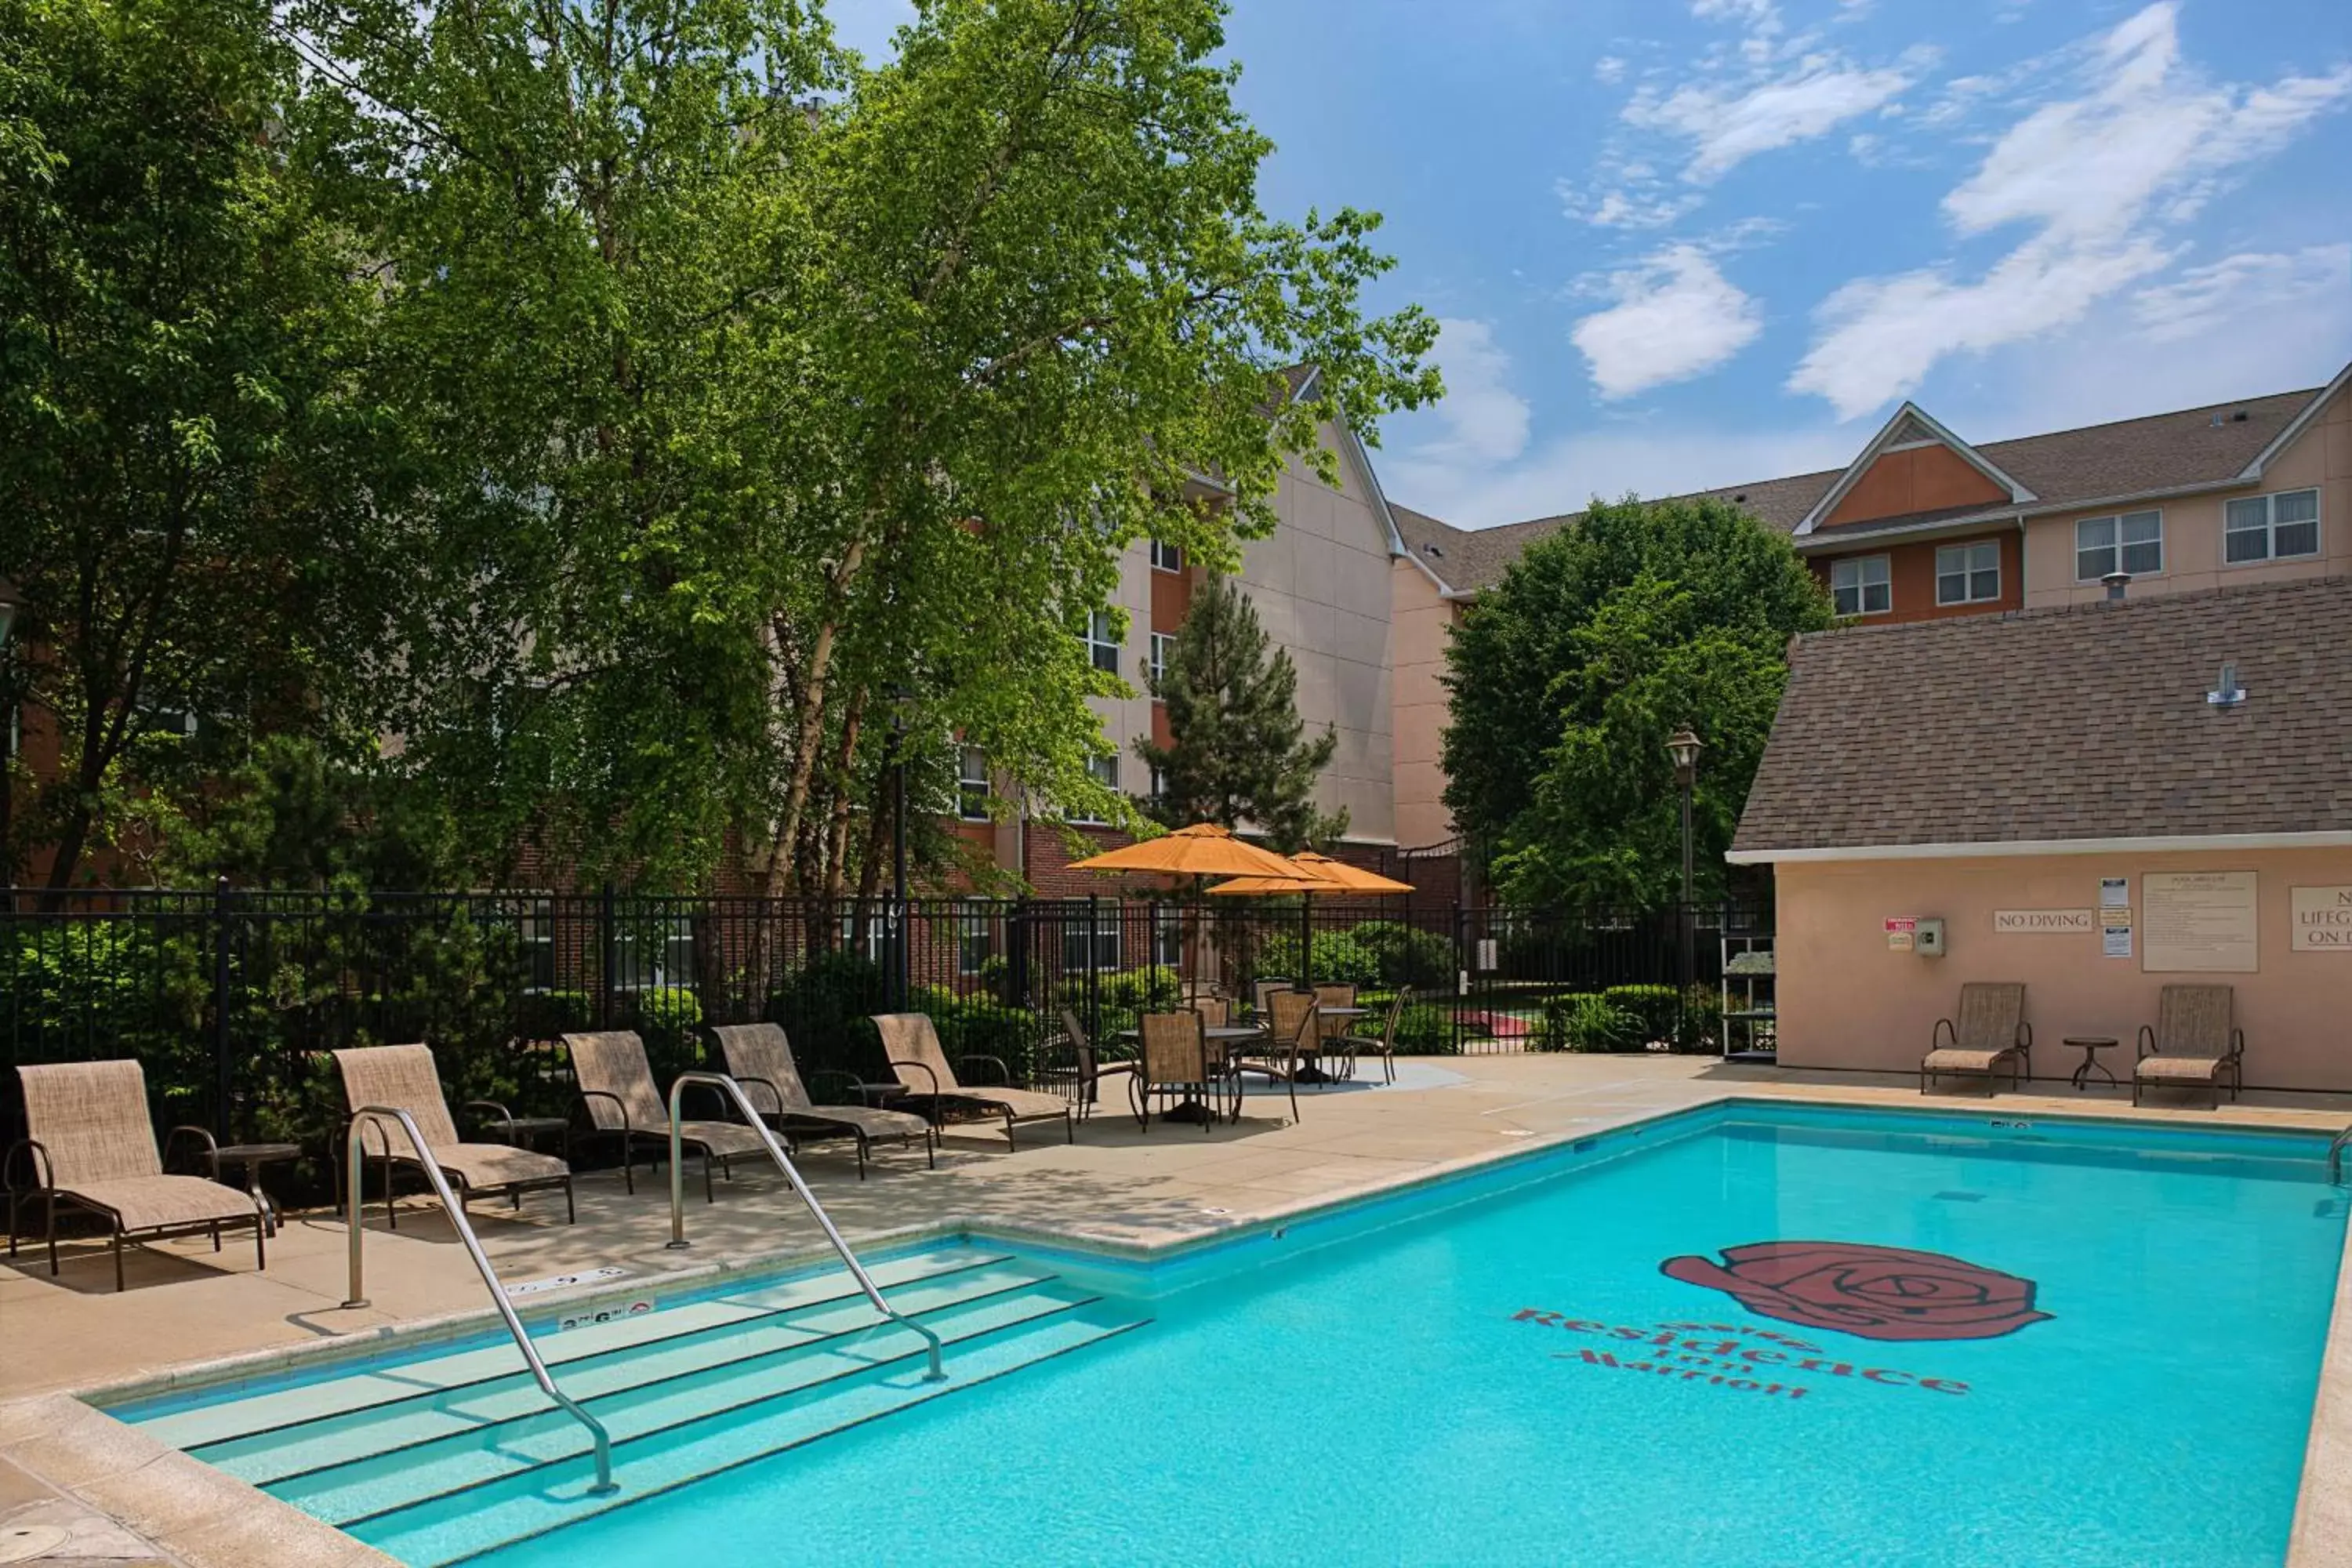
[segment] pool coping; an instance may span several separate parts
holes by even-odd
[[[275,1346],[0,1404],[0,1458],[67,1498],[85,1503],[145,1536],[180,1568],[403,1568],[397,1560],[116,1417],[106,1408],[251,1382],[368,1357],[389,1346],[414,1347],[478,1337],[498,1325],[497,1310],[490,1305],[354,1330],[335,1338]],[[860,1235],[857,1249],[882,1255],[939,1242],[992,1243],[1085,1255],[1115,1263],[1162,1264],[1276,1232],[1307,1220],[1409,1196],[1476,1173],[1502,1173],[1586,1142],[1676,1120],[1790,1107],[1941,1118],[1990,1115],[1992,1108],[1864,1103],[1790,1093],[1761,1095],[1728,1090],[1712,1098],[1538,1135],[1513,1147],[1461,1156],[1349,1192],[1305,1197],[1229,1223],[1212,1223],[1152,1239],[1045,1228],[992,1215],[957,1215]],[[2286,1568],[2345,1568],[2352,1563],[2352,1242],[2340,1263],[2289,1541]],[[830,1245],[814,1242],[692,1262],[681,1268],[552,1291],[529,1304],[529,1318],[625,1303],[650,1291],[698,1293],[735,1276],[786,1273],[835,1259]],[[2174,1123],[2117,1114],[2032,1111],[2025,1118],[2139,1130]],[[2283,1135],[2287,1130],[2217,1118],[2191,1129]]]

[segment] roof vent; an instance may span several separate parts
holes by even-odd
[[[2132,577],[2129,573],[2118,570],[2103,575],[2100,580],[2106,589],[2105,598],[2108,603],[2118,604],[2125,602],[2126,587]]]
[[[1426,543],[1423,547],[1425,553],[1433,558],[1443,558],[1444,552],[1436,543]]]
[[[2210,427],[2222,427],[2227,422],[2225,416],[2220,412],[2216,411],[2210,415],[2209,422]]]
[[[1745,503],[1748,499],[1747,492],[1739,492],[1733,497],[1735,503]]]
[[[2233,662],[2225,662],[2221,665],[2216,689],[2206,693],[2209,705],[2227,709],[2242,704],[2247,699],[2247,692],[2238,685],[2236,667]]]
[[[2231,414],[2231,422],[2247,422],[2250,416],[2248,411],[2244,409],[2239,409]]]

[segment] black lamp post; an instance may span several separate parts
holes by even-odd
[[[1693,799],[1696,767],[1704,744],[1686,722],[1668,739],[1667,749],[1674,761],[1675,780],[1680,795],[1681,848],[1681,887],[1678,922],[1680,990],[1686,995],[1695,982],[1695,933],[1692,910],[1694,872]]]
[[[914,693],[904,685],[892,687],[891,764],[893,804],[893,877],[889,929],[892,946],[891,965],[894,1009],[904,1011],[909,995],[908,910],[908,765],[906,738]]]

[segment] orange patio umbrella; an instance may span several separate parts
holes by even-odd
[[[1071,863],[1071,869],[1150,873],[1192,877],[1196,897],[1208,877],[1239,877],[1280,880],[1287,891],[1303,880],[1324,886],[1317,874],[1281,856],[1249,844],[1219,825],[1202,823],[1191,826]]]
[[[1412,892],[1412,886],[1309,850],[1289,858],[1294,865],[1306,873],[1304,877],[1242,876],[1208,889],[1210,896],[1254,896],[1292,893],[1301,894],[1301,983],[1311,982],[1311,897],[1317,893],[1393,894]]]

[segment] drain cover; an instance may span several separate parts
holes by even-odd
[[[0,1528],[0,1564],[26,1563],[50,1552],[66,1544],[69,1539],[68,1532],[62,1528],[43,1525]]]
[[[1947,1190],[1933,1194],[1935,1200],[1970,1203],[1981,1201],[1985,1194],[1980,1193],[1957,1190]]]

